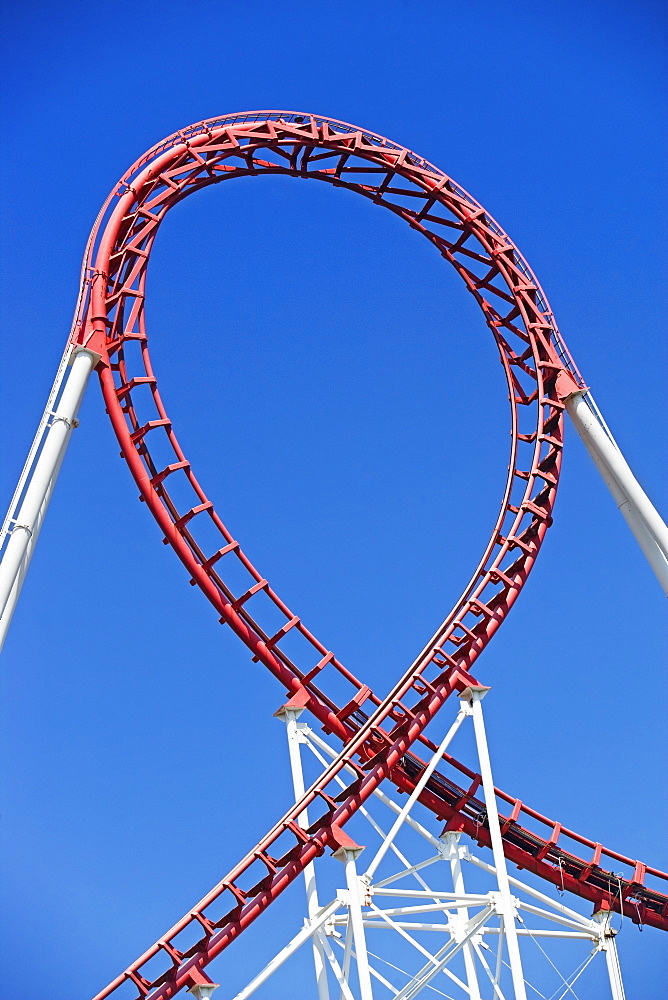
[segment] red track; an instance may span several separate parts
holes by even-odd
[[[129,170],[106,202],[90,237],[72,340],[101,354],[98,370],[105,402],[125,459],[147,505],[196,585],[261,663],[344,744],[339,757],[263,839],[204,899],[99,995],[100,1000],[132,981],[139,997],[167,998],[202,978],[201,970],[242,932],[337,837],[337,831],[386,778],[405,791],[413,788],[425,763],[411,749],[416,742],[433,749],[422,733],[449,696],[473,683],[472,665],[504,620],[527,579],[551,521],[561,462],[565,394],[584,384],[563,343],[542,290],[516,247],[482,207],[441,171],[408,150],[377,135],[331,119],[283,112],[256,112],[202,122],[162,141]],[[509,387],[512,440],[508,476],[499,514],[488,544],[466,590],[439,629],[383,702],[337,660],[278,597],[225,527],[196,478],[179,445],[162,402],[150,361],[144,318],[144,294],[148,258],[160,224],[169,208],[196,190],[231,178],[269,174],[307,177],[348,188],[393,211],[429,240],[456,270],[479,305],[496,342]],[[667,875],[588,841],[498,790],[505,804],[502,827],[506,856],[518,865],[601,906],[620,909],[636,920],[668,930],[668,896],[645,886],[646,874],[668,881]],[[475,798],[481,779],[451,757],[444,758],[450,774],[435,772],[421,799],[438,817],[485,845],[489,843],[483,804]],[[307,804],[319,818],[305,831],[296,820]],[[334,779],[354,767],[356,777],[341,794]],[[622,878],[600,864],[604,857],[629,868]],[[192,941],[193,924],[200,931],[197,944],[179,947],[182,931]],[[203,546],[213,527],[220,540],[213,549]],[[162,972],[155,974],[155,961],[162,954]]]

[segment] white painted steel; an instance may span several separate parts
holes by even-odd
[[[434,903],[422,906],[395,907],[383,912],[388,916],[404,914],[409,915],[438,910],[437,900],[441,901],[441,912],[489,903],[491,896],[464,895],[459,898],[455,892],[442,892],[429,888],[421,890],[391,889],[391,885],[403,874],[407,875],[433,865],[448,857],[443,841],[437,839],[385,793],[376,789],[378,799],[399,816],[428,842],[439,848],[439,856],[431,858],[370,886],[373,897],[387,896],[396,898],[431,899]],[[512,921],[516,939],[521,938],[573,939],[600,942],[600,931],[591,918],[586,917],[505,872],[509,884],[524,892],[554,911],[554,915],[534,907],[535,914],[561,924],[561,930],[531,929],[519,927]],[[504,995],[500,987],[503,953],[506,937],[504,916],[499,913],[499,927],[484,925],[477,934],[497,936],[499,943],[494,974],[484,962],[486,975],[492,977],[495,996],[501,999]],[[363,923],[365,928],[391,930],[390,923],[407,931],[431,930],[442,934],[442,925],[396,919],[380,922],[378,916],[365,915]],[[324,758],[317,753],[315,743],[328,756],[335,756],[335,751],[306,725],[300,724],[305,741],[322,763]],[[473,856],[467,847],[461,847],[460,852],[461,859],[468,861],[494,876],[498,885],[496,866],[488,864]],[[344,913],[333,918],[335,925],[343,925],[348,918]],[[527,911],[529,907],[523,901],[515,900],[517,904]],[[445,965],[441,970],[453,978]],[[472,942],[472,947],[478,952],[476,944]],[[484,688],[478,696],[485,694]]]
[[[8,529],[9,537],[0,567],[0,648],[4,638],[46,511],[91,371],[99,359],[97,355],[87,350],[79,350],[75,356],[59,402],[46,430],[40,454],[31,470],[20,507]]]
[[[409,922],[398,922],[392,919],[391,911],[386,909],[382,909],[372,904],[370,908],[370,914],[376,916],[380,922],[379,926],[385,926],[386,929],[395,931],[425,957],[430,961],[435,961],[431,953],[418,942],[407,932],[409,929],[414,931],[418,925],[413,925]],[[364,926],[374,926],[371,919],[364,920]],[[442,924],[441,933],[445,929]]]
[[[67,368],[72,349],[68,342],[62,357],[44,410],[29,452],[0,532],[0,549],[8,533],[22,499],[23,494],[34,464],[50,418],[54,409]]]
[[[412,874],[416,876],[420,882],[420,884],[424,884],[422,879],[417,874],[418,872],[437,863],[442,860],[441,855],[437,855],[412,866],[409,866],[379,882],[374,883],[374,892]],[[429,894],[434,898],[438,898],[429,890]],[[425,884],[425,889],[429,889]]]
[[[491,908],[486,908],[469,922],[466,933],[463,940],[457,942],[452,939],[434,956],[430,964],[423,967],[403,989],[396,995],[396,1000],[413,1000],[440,972],[444,971],[447,965],[454,957],[482,928],[487,921],[495,914]]]
[[[482,966],[489,980],[497,1000],[506,1000],[499,986],[499,973],[493,974],[482,952],[481,944],[474,941],[473,947],[480,963]],[[500,935],[499,942],[501,946],[502,937]],[[500,929],[499,933],[502,933]]]
[[[292,939],[264,968],[247,986],[235,996],[232,1000],[246,1000],[281,966],[313,935],[317,932],[336,911],[339,907],[343,905],[341,900],[336,898],[326,906],[322,907],[312,920],[307,922],[304,926]]]
[[[326,937],[323,941],[323,947],[340,989],[340,993],[339,1000],[355,1000],[347,980],[347,972],[339,964],[329,942]]]
[[[364,878],[369,881],[391,845],[406,817],[424,789],[432,774],[465,718],[467,713],[465,708],[460,708],[456,718],[440,745],[428,764],[405,805],[399,814],[386,838],[375,855],[365,873]]]
[[[635,511],[617,482],[609,473],[604,463],[592,453],[592,458],[609,490],[620,512],[626,521],[640,548],[664,591],[668,591],[668,563],[664,553],[642,519],[638,518]]]
[[[454,891],[461,895],[465,893],[464,878],[461,863],[459,847],[460,834],[455,832],[446,832],[442,838],[447,850],[447,856],[450,866]],[[463,954],[467,979],[471,1000],[481,1000],[473,950],[471,944],[467,943],[464,947]],[[469,911],[467,906],[461,910],[457,909],[452,919],[455,932],[455,936],[458,940],[464,936],[469,919]]]
[[[613,931],[610,925],[611,912],[600,911],[594,914],[594,921],[600,926],[601,942],[601,947],[605,952],[606,962],[611,991],[612,1000],[625,1000],[625,992],[623,984],[620,964]]]
[[[370,917],[364,917],[364,928],[391,930],[398,928],[415,931],[422,931],[443,934],[444,928],[443,923],[430,923],[414,921],[403,921],[394,919],[387,921]],[[566,939],[592,941],[592,934],[581,931],[558,931],[539,929],[517,928],[517,937],[522,937],[554,939]],[[501,928],[485,926],[478,933],[482,935],[497,936],[504,933]],[[345,926],[347,922],[347,916],[343,915],[333,919],[333,925],[338,926]],[[387,910],[382,910],[383,915],[388,914]]]
[[[552,899],[540,891],[516,878],[508,875],[508,882],[528,895],[542,902],[556,912],[573,920],[580,923],[586,929],[593,927],[593,921],[583,916],[562,903]],[[496,869],[490,865],[473,855],[467,849],[464,858],[477,867],[491,874],[496,875]]]
[[[364,926],[381,926],[387,930],[393,930],[398,933],[433,965],[438,965],[436,957],[416,941],[406,930],[419,930],[419,924],[403,923],[395,921],[388,916],[390,911],[376,907],[372,903],[371,912],[376,914],[383,922],[379,925],[373,924],[368,917],[364,922]],[[440,970],[453,982],[467,994],[469,988],[455,975],[448,969],[446,964]],[[440,924],[440,937],[442,938],[444,931],[448,931],[447,925]],[[413,977],[405,988],[416,984],[418,977]],[[394,990],[395,996],[399,992]],[[450,935],[451,941],[455,940]],[[450,962],[450,957],[446,960]]]
[[[503,953],[505,938],[505,929],[503,919],[501,917],[499,925],[499,932],[496,957],[494,980],[497,990],[500,990],[501,977],[503,969]]]
[[[664,591],[668,596],[668,527],[636,479],[608,428],[601,424],[588,404],[584,391],[578,391],[570,395],[565,401],[567,411],[594,462],[611,492],[620,511],[624,517]]]
[[[581,931],[569,931],[523,928],[519,926],[516,930],[517,935],[532,938],[538,937],[545,938],[584,940],[591,941],[593,936],[591,932]],[[503,933],[502,928],[486,927],[480,932],[484,935],[497,935]]]
[[[351,960],[353,952],[352,929],[348,911],[344,914],[341,914],[338,919],[342,919],[346,928],[346,933],[344,947],[343,963],[341,967],[341,972],[344,984],[348,984],[350,971]],[[342,987],[339,994],[339,1000],[344,1000],[344,992]],[[336,926],[337,918],[335,915],[332,919],[332,923]]]
[[[4,609],[3,613],[0,617],[0,651],[2,650],[4,643],[16,606],[26,573],[27,566],[30,560],[31,552],[36,540],[36,533],[33,532],[27,549],[22,560]]]
[[[611,989],[612,1000],[625,1000],[625,992],[623,984],[620,965],[615,940],[611,937],[607,942],[605,950],[606,960]]]
[[[464,894],[456,892],[433,890],[393,889],[383,888],[373,885],[370,890],[374,896],[411,899],[430,898],[435,902],[425,905],[424,910],[439,908],[438,901],[442,901],[442,905],[449,906],[464,905],[485,905],[488,901],[488,894]]]
[[[519,908],[531,914],[553,922],[565,927],[568,927],[575,931],[579,931],[584,927],[589,929],[590,937],[595,940],[599,940],[600,934],[593,922],[582,918],[575,920],[567,918],[556,912],[551,912],[543,908],[532,905],[523,901],[519,901]]]
[[[397,817],[388,835],[366,810],[361,811],[388,850],[392,849],[403,868],[376,884],[357,874],[355,859],[361,848],[340,849],[336,856],[345,861],[347,889],[337,890],[337,898],[327,908],[320,908],[302,930],[234,1000],[246,999],[309,937],[320,946],[319,955],[336,979],[338,1000],[355,1000],[349,980],[353,958],[356,963],[360,992],[356,1000],[372,1000],[372,978],[390,990],[396,1000],[413,1000],[442,973],[471,1000],[480,1000],[480,970],[489,981],[495,1000],[527,1000],[519,952],[519,939],[577,940],[593,942],[594,948],[585,964],[577,972],[578,979],[595,954],[605,952],[613,1000],[625,1000],[614,939],[608,921],[586,917],[508,874],[506,869],[481,705],[488,688],[472,687],[460,696],[460,712],[444,740],[446,747],[458,726],[468,717],[473,719],[483,792],[495,865],[478,860],[460,841],[461,834],[446,832],[438,839],[386,794],[376,790],[380,799]],[[393,931],[427,958],[427,964],[414,975],[398,969],[411,980],[397,991],[372,965],[366,943],[366,930]],[[277,715],[287,723],[295,795],[300,797],[304,786],[300,744],[307,745],[321,765],[337,753],[305,724],[297,721],[302,710],[284,708]],[[412,865],[393,842],[402,823],[412,827],[425,842],[438,848],[438,854]],[[498,889],[485,893],[465,893],[461,861],[467,861],[492,876]],[[442,891],[429,887],[419,873],[448,860],[454,891]],[[446,943],[432,954],[413,935],[428,931],[446,938]],[[557,924],[557,929],[526,927],[520,912]],[[500,982],[505,949],[510,960],[512,982],[503,993]],[[448,966],[459,952],[464,959],[467,983],[460,980]],[[498,941],[493,972],[481,949],[494,953],[484,939]],[[418,878],[421,887],[412,889],[392,887],[400,878]],[[427,765],[427,780],[445,750],[443,743]],[[511,885],[533,898],[533,903],[510,895]],[[337,962],[330,941],[342,949],[343,963]],[[424,785],[421,781],[408,804],[410,810]],[[376,854],[369,869],[376,868],[382,855]],[[391,904],[383,909],[375,903],[387,899]],[[573,983],[562,978],[567,992]],[[345,939],[337,931],[345,927]]]
[[[11,622],[21,590],[44,519],[59,472],[63,461],[65,450],[63,449],[60,458],[52,476],[50,484],[41,506],[31,533],[10,593],[0,618],[0,651],[2,650]],[[11,532],[8,532],[8,546],[11,539]],[[0,562],[0,573],[3,559],[4,554]]]
[[[358,977],[361,1000],[373,1000],[371,980],[365,936],[362,912],[361,881],[357,873],[356,860],[359,849],[344,849],[346,882],[349,894],[349,912],[352,929],[353,943],[356,955]]]
[[[470,701],[465,700],[464,704],[468,705],[472,714],[490,836],[498,885],[512,980],[516,1000],[526,1000],[526,992],[515,920],[515,904],[511,895],[505,861],[489,753],[485,730],[481,700],[488,690],[469,688],[464,694],[470,694]]]
[[[300,747],[300,735],[297,721],[303,710],[285,707],[278,714],[285,721],[295,801],[299,801],[304,796],[305,788]],[[320,936],[313,936],[312,944],[318,996],[318,1000],[330,1000],[324,949]],[[307,912],[309,920],[314,919],[320,908],[317,890],[315,868],[312,862],[303,870],[307,903]],[[298,817],[299,824],[305,829],[309,827],[308,813],[306,809]]]

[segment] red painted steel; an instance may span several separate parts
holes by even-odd
[[[104,399],[125,459],[145,501],[169,543],[220,616],[287,690],[344,744],[340,754],[305,795],[211,892],[95,999],[102,1000],[130,981],[140,997],[166,998],[202,979],[202,969],[246,928],[312,860],[334,842],[341,827],[384,779],[407,791],[414,787],[425,764],[411,748],[433,749],[423,730],[449,697],[475,681],[470,670],[516,600],[533,565],[551,520],[561,464],[565,388],[585,385],[562,340],[544,294],[529,267],[506,234],[470,195],[430,163],[381,136],[329,118],[276,111],[232,115],[199,123],[164,140],[133,165],[106,201],[89,240],[72,340],[100,353],[99,375]],[[509,388],[512,439],[508,476],[498,517],[481,560],[457,604],[389,695],[382,701],[327,650],[273,590],[223,524],[183,454],[163,404],[150,358],[143,313],[147,262],[162,219],[173,205],[200,188],[238,177],[278,174],[319,180],[354,191],[397,214],[432,243],[458,273],[480,307],[495,340]],[[601,906],[622,909],[633,918],[668,930],[668,896],[645,886],[647,874],[664,881],[668,876],[600,846],[544,817],[499,790],[498,797],[513,808],[501,818],[505,855],[516,864]],[[483,804],[475,797],[481,779],[449,755],[426,787],[421,800],[451,828],[463,829],[482,845],[489,843]],[[195,925],[202,931],[198,944],[180,950],[179,936]],[[220,536],[218,548],[205,550],[201,529],[204,522]],[[357,775],[342,794],[334,779],[350,766]],[[306,831],[297,822],[306,804],[318,817]],[[630,869],[620,877],[600,865],[604,856]],[[146,972],[147,963],[163,954],[164,972]],[[228,583],[230,566],[247,581],[235,589]],[[177,506],[173,484],[178,482],[191,498]],[[206,911],[223,898],[224,917],[208,916]],[[266,609],[279,613],[279,629],[267,624]],[[333,697],[332,681],[348,687],[349,695]]]

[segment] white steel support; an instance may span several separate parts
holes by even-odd
[[[489,907],[479,913],[468,923],[463,940],[458,942],[453,938],[433,956],[428,964],[422,967],[407,985],[396,994],[395,1000],[412,1000],[441,973],[452,959],[483,927],[490,918],[492,912]]]
[[[593,411],[587,400],[588,392],[583,390],[572,393],[565,400],[566,408],[571,419],[624,517],[664,591],[668,596],[668,528],[636,479],[610,432]]]
[[[489,753],[486,737],[481,701],[489,689],[482,687],[470,687],[460,696],[472,714],[490,836],[499,891],[501,909],[511,971],[515,1000],[527,1000],[515,919],[515,905],[510,889],[501,834]]]
[[[74,355],[71,368],[55,411],[50,417],[40,454],[30,474],[24,496],[17,514],[8,528],[9,539],[0,564],[0,649],[3,643],[35,545],[60,468],[90,374],[99,359],[98,354],[81,348]]]
[[[610,983],[612,1000],[625,1000],[625,996],[618,954],[613,930],[610,926],[611,911],[598,911],[593,918],[601,927],[602,935],[602,947],[605,953],[608,974]]]
[[[305,942],[310,937],[317,936],[320,929],[331,917],[343,903],[337,898],[321,909],[292,939],[265,967],[244,989],[235,996],[233,1000],[246,1000],[284,964]]]
[[[447,989],[466,1000],[528,1000],[518,942],[532,941],[561,980],[559,996],[575,995],[572,988],[595,958],[605,953],[612,1000],[626,1000],[609,912],[586,916],[507,873],[481,702],[489,689],[473,685],[460,694],[460,707],[455,721],[427,764],[407,804],[402,807],[379,788],[373,797],[396,817],[389,831],[368,810],[369,802],[359,810],[357,822],[366,820],[380,843],[364,876],[359,877],[356,860],[363,849],[346,835],[332,856],[345,864],[346,888],[335,888],[332,901],[320,908],[312,874],[306,880],[309,914],[301,930],[234,999],[247,1000],[309,939],[314,947],[316,970],[334,1000],[373,1000],[372,982],[390,992],[396,1000],[415,1000],[429,989],[442,993],[435,981],[448,977]],[[482,787],[482,796],[494,865],[472,855],[461,833],[446,830],[437,838],[410,813],[458,727],[470,717],[473,723]],[[308,748],[321,766],[337,752],[299,718],[303,709],[289,703],[276,713],[286,724],[295,795],[301,797],[304,787],[302,745]],[[567,939],[589,945],[587,957],[566,977],[539,944],[541,937],[554,948]],[[463,862],[472,864],[492,879],[489,891],[466,891]],[[384,857],[386,868],[390,850],[399,864],[377,881],[373,877]],[[410,838],[430,854],[410,862]],[[449,870],[453,888],[442,889],[433,883]],[[333,880],[325,868],[319,868],[320,890]],[[422,966],[415,970],[415,951],[421,956]],[[333,944],[342,950],[337,960]],[[309,823],[304,812],[299,821]],[[367,949],[368,935],[374,943]]]
[[[362,882],[357,873],[356,858],[362,850],[358,848],[343,848],[346,882],[348,891],[349,917],[352,930],[353,944],[355,951],[361,1000],[373,1000],[370,972],[366,944],[362,908]]]
[[[364,875],[365,881],[370,882],[378,866],[391,846],[400,828],[403,824],[408,814],[424,789],[440,760],[468,713],[466,707],[462,706],[459,711],[456,718],[439,747],[432,757],[416,786],[372,860]]]
[[[450,866],[454,892],[461,896],[465,895],[465,886],[461,863],[459,848],[460,833],[455,832],[446,832],[442,837],[446,851],[446,856]],[[467,979],[471,1000],[481,1000],[478,980],[475,965],[474,952],[471,944],[467,942],[464,946],[463,953]],[[455,915],[451,919],[454,925],[457,939],[463,938],[469,921],[469,908],[457,908]]]
[[[299,801],[303,797],[305,789],[300,747],[300,737],[297,720],[304,709],[284,706],[276,715],[286,723],[286,730],[295,801]],[[318,1000],[330,1000],[323,945],[319,935],[315,935],[312,939],[313,955],[318,995]],[[313,920],[320,909],[318,897],[314,863],[310,863],[305,869],[304,874],[308,920]],[[309,823],[307,809],[299,815],[298,822],[304,828],[308,828]]]
[[[9,596],[0,617],[0,651],[1,651],[10,625],[23,584],[51,497],[56,480],[59,474],[66,449],[63,449],[40,508],[39,512],[25,549]],[[8,546],[11,541],[12,531],[12,521],[7,528]],[[0,575],[4,561],[4,553],[0,560]]]

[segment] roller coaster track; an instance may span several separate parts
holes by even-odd
[[[232,871],[149,949],[94,999],[101,1000],[132,984],[138,997],[167,998],[202,979],[203,969],[258,917],[316,856],[337,845],[342,827],[385,779],[405,792],[414,788],[425,765],[419,753],[436,749],[423,731],[449,697],[476,682],[471,672],[476,660],[505,619],[527,579],[552,519],[562,457],[565,397],[586,387],[564,344],[539,283],[510,239],[475,199],[434,166],[403,147],[370,132],[331,119],[274,111],[225,116],[196,124],[164,140],[133,165],[107,199],[91,235],[83,267],[81,293],[69,344],[99,354],[97,369],[106,406],[125,460],[165,539],[221,618],[283,686],[292,703],[308,709],[325,729],[341,740],[342,750],[317,781]],[[508,385],[512,433],[508,475],[497,519],[479,563],[455,607],[386,697],[379,698],[309,631],[250,561],[205,494],[179,444],[162,401],[149,356],[144,307],[147,264],[161,222],[171,207],[201,188],[236,178],[282,175],[313,179],[348,189],[392,211],[432,243],[440,255],[454,267],[479,306],[495,340]],[[668,930],[668,896],[647,885],[648,874],[663,885],[668,875],[607,849],[545,817],[498,789],[497,796],[506,804],[501,821],[506,856],[517,865],[602,907],[620,910],[637,921]],[[483,806],[476,796],[481,778],[448,755],[421,795],[421,801],[451,829],[463,830],[483,846],[490,843]],[[298,819],[307,805],[318,818],[305,830]],[[607,869],[605,862],[626,868],[622,876]],[[346,779],[344,793],[336,783],[337,776]]]

